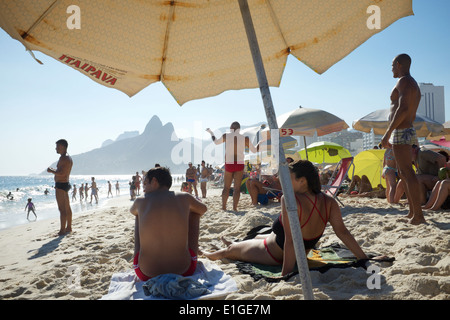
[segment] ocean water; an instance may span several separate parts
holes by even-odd
[[[31,198],[35,206],[38,221],[59,217],[59,213],[56,202],[53,175],[37,175],[33,176],[0,176],[0,230],[23,224],[31,223],[36,219],[31,211],[27,221],[27,211],[25,208],[28,198]],[[108,180],[112,185],[112,191],[113,197],[116,197],[115,182],[119,181],[120,196],[129,197],[129,185],[132,175],[70,175],[70,180],[71,186],[76,185],[77,189],[76,201],[72,199],[72,195],[73,189],[69,190],[69,197],[74,218],[78,214],[104,206],[111,197],[108,198]],[[94,176],[97,183],[99,203],[95,204],[95,198],[90,205],[90,189],[88,192],[88,201],[84,200],[80,201],[78,189],[82,183],[87,183],[91,186],[91,176]],[[181,175],[173,175],[173,186],[181,186]],[[12,192],[13,200],[7,199],[8,192]],[[44,193],[46,189],[50,192],[47,195]]]

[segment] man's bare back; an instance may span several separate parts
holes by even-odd
[[[137,236],[135,240],[135,252],[139,258],[139,268],[146,276],[151,277],[166,273],[183,274],[190,268],[192,252],[196,255],[198,248],[198,229],[196,236],[196,240],[192,240],[191,219],[199,221],[200,216],[206,212],[206,206],[189,194],[169,191],[169,187],[161,187],[155,177],[149,182],[146,176],[144,182],[145,198],[137,198],[130,211],[136,216]]]

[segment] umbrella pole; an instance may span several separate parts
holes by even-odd
[[[306,136],[303,136],[305,148],[306,160],[308,160],[308,153],[306,141]]]
[[[303,239],[297,211],[297,206],[288,168],[282,144],[279,144],[279,175],[282,188],[291,229],[296,258],[297,263],[304,296],[306,300],[312,300],[314,299],[309,271],[306,256],[306,251],[303,243]],[[259,84],[266,115],[270,129],[278,129],[278,126],[264,66],[261,55],[248,4],[247,0],[239,0],[239,4],[245,27],[249,44],[251,51]]]

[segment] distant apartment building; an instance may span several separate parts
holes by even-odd
[[[444,86],[435,86],[431,83],[418,83],[421,91],[421,100],[417,112],[422,114],[442,124],[446,121],[445,118],[445,111],[444,90]]]
[[[333,133],[319,137],[317,137],[317,141],[327,141],[336,143],[340,145],[349,150],[352,155],[355,155],[361,151],[362,151],[362,145],[361,140],[362,142],[363,133],[359,131],[353,130],[341,130],[343,131]]]

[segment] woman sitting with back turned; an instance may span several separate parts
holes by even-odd
[[[326,226],[329,221],[337,236],[358,259],[369,259],[344,225],[338,203],[333,198],[322,193],[318,172],[312,163],[306,160],[299,160],[289,165],[291,178],[296,199],[303,239],[306,251],[312,250],[323,234]],[[282,276],[294,271],[296,260],[290,227],[283,195],[282,202],[282,211],[280,215],[274,222],[272,228],[272,233],[253,239],[232,243],[221,239],[228,247],[212,253],[203,252],[211,261],[224,258],[268,265],[282,265]]]

